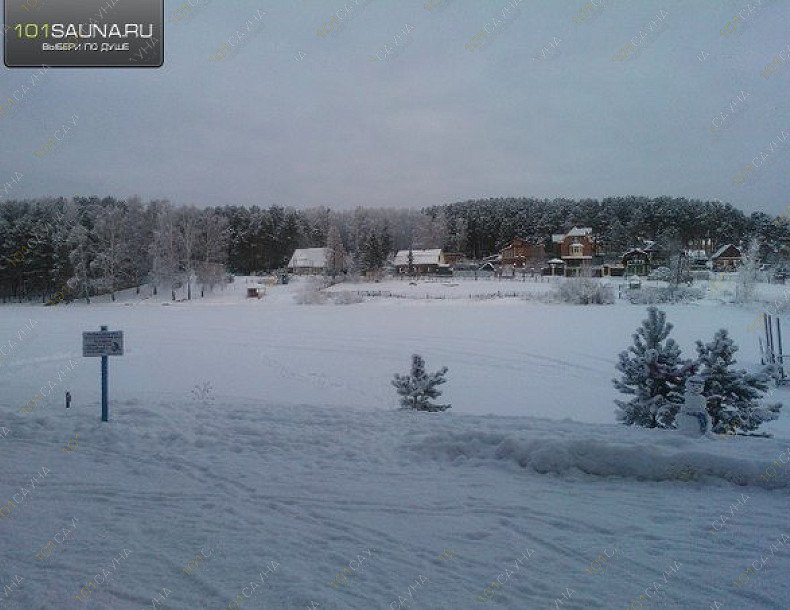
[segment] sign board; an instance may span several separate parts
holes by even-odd
[[[90,332],[83,332],[83,357],[123,356],[123,331],[92,331]]]

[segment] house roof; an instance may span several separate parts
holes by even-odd
[[[328,248],[308,248],[304,249],[296,249],[293,254],[288,264],[288,267],[295,268],[299,267],[310,268],[323,268],[326,266],[327,254]]]
[[[562,233],[552,234],[552,243],[561,243],[567,237],[579,237],[588,236],[592,234],[592,228],[588,227],[578,227],[574,226],[571,230],[564,234]]]
[[[742,255],[739,248],[731,244],[726,244],[721,247],[713,254],[711,255],[711,259],[716,259],[722,256],[728,249],[733,248],[737,253],[738,258]]]
[[[428,249],[424,250],[412,249],[412,260],[414,265],[439,264],[442,251],[441,249]],[[409,264],[408,256],[409,254],[409,250],[399,250],[395,257],[394,262],[396,266],[400,265],[401,266]]]
[[[638,254],[647,255],[646,251],[640,248],[633,248],[623,253],[623,258],[629,255],[634,254]]]

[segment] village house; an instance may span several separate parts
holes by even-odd
[[[597,239],[593,234],[592,228],[586,227],[573,227],[568,233],[552,235],[552,241],[560,259],[564,262],[564,272],[566,276],[575,276],[591,274],[593,257],[599,255]]]
[[[308,275],[323,274],[325,270],[328,253],[328,248],[307,248],[305,249],[296,249],[293,254],[287,266],[288,272],[298,275]]]
[[[442,257],[442,263],[453,267],[458,264],[463,262],[465,259],[464,253],[452,252],[442,252],[441,259]]]
[[[533,244],[522,238],[515,238],[500,251],[501,263],[504,266],[511,266],[514,268],[522,268],[528,266],[540,265],[545,258],[545,247],[541,244]]]
[[[650,270],[649,254],[640,248],[634,248],[624,253],[622,257],[622,265],[625,269],[625,275],[647,275]]]
[[[710,258],[712,269],[715,271],[735,271],[742,261],[742,254],[739,248],[731,244],[727,244],[720,247]]]
[[[440,265],[445,265],[441,249],[409,249],[398,251],[393,262],[397,273],[400,274],[432,274],[436,273]],[[409,259],[409,252],[411,252],[411,262]]]

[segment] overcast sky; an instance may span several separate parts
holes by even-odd
[[[584,0],[383,0],[257,1],[193,0],[193,16],[173,24],[172,17],[183,0],[166,1],[165,66],[160,69],[52,69],[12,112],[0,118],[0,183],[23,172],[13,196],[90,194],[168,198],[177,203],[354,207],[358,205],[412,207],[494,196],[589,197],[630,194],[682,196],[729,201],[747,211],[782,212],[790,203],[790,138],[779,144],[782,128],[790,135],[790,62],[784,63],[767,79],[760,72],[781,50],[790,61],[790,7],[786,0],[685,1],[603,0],[603,10],[587,14]],[[80,118],[59,151],[40,159],[33,154],[75,113]],[[211,58],[259,10],[266,13],[234,53],[220,61]],[[1,68],[0,97],[4,99],[30,78],[31,70]],[[317,30],[337,12],[342,28],[321,37]],[[638,52],[624,60],[614,59],[632,38]],[[739,185],[739,174],[756,157],[760,165]],[[399,52],[387,54],[385,48],[404,30]],[[662,22],[658,32],[639,39],[651,20]],[[763,161],[758,153],[770,150],[772,139],[779,145]],[[729,110],[737,96],[746,100]],[[740,10],[743,19],[728,26]]]

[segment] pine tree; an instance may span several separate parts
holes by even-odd
[[[721,329],[715,335],[712,341],[706,344],[697,340],[698,363],[701,375],[706,378],[705,394],[708,398],[707,410],[711,418],[712,430],[717,433],[734,433],[738,431],[751,431],[756,429],[764,422],[776,419],[781,408],[781,403],[760,406],[759,401],[768,389],[769,377],[768,373],[751,374],[744,370],[737,370],[733,368],[736,362],[734,355],[739,349],[730,338],[726,329]]]
[[[367,271],[377,271],[381,266],[381,261],[380,246],[375,231],[371,231],[364,242],[361,249],[362,266]]]
[[[629,400],[615,400],[618,407],[617,419],[628,425],[636,425],[652,428],[671,428],[683,397],[682,396],[685,379],[694,372],[692,362],[680,358],[681,350],[673,339],[668,338],[674,325],[666,322],[666,314],[655,307],[648,307],[648,317],[633,335],[633,345],[626,351],[621,352],[616,367],[622,374],[622,379],[613,379],[614,386],[622,393],[634,396]]]
[[[431,404],[431,400],[439,397],[442,393],[436,386],[446,383],[445,376],[448,370],[446,366],[432,374],[426,373],[424,359],[419,355],[415,353],[412,357],[411,375],[405,375],[395,374],[392,384],[401,397],[400,402],[402,409],[407,409],[432,412],[443,411],[452,407],[448,405]]]

